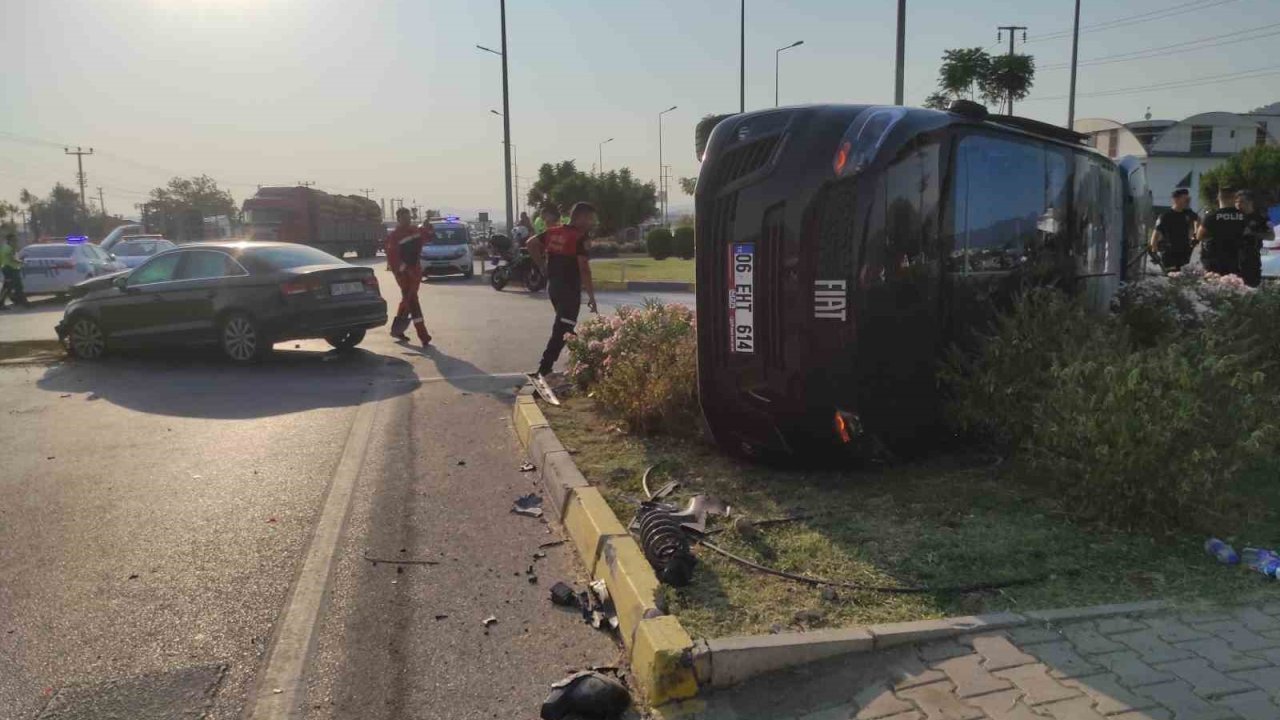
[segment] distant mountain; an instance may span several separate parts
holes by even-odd
[[[1280,115],[1280,102],[1276,102],[1250,111],[1255,114]]]

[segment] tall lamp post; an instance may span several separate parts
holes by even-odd
[[[741,0],[740,17],[740,113],[745,113],[745,0]]]
[[[658,114],[659,136],[659,191],[662,202],[663,222],[663,227],[667,227],[667,199],[666,195],[663,158],[662,127],[662,116],[677,109],[677,106],[674,105]]]
[[[505,0],[499,0],[500,6],[501,38],[501,52],[476,44],[478,49],[500,56],[502,60],[503,106],[505,162],[505,188],[507,233],[511,232],[514,225],[512,181],[512,166],[510,132],[508,75],[507,37],[505,17]]]
[[[597,167],[600,175],[603,176],[604,172],[603,165],[603,158],[602,151],[603,145],[613,141],[612,137],[603,141],[598,144],[598,163]]]
[[[781,48],[776,49],[775,54],[775,107],[779,107],[779,58],[782,51],[803,45],[804,41],[800,40]]]
[[[509,165],[510,171],[507,176],[511,185],[514,189],[515,198],[514,205],[514,211],[517,215],[520,211],[519,181],[518,168],[517,146],[504,140],[502,144],[509,145],[510,149],[508,155]],[[491,108],[490,112],[495,115],[505,119],[505,115]]]
[[[894,104],[900,106],[905,102],[904,80],[905,64],[905,36],[906,14],[906,0],[898,0],[895,81],[895,99]]]
[[[1074,130],[1078,58],[1078,47],[1081,0],[1075,0],[1072,49],[1069,98],[1067,130]]]

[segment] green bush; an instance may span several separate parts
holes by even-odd
[[[683,259],[693,259],[695,252],[695,231],[693,227],[686,226],[677,228],[674,232],[672,250],[673,254]]]
[[[687,307],[648,300],[642,308],[623,307],[612,317],[595,316],[578,325],[578,334],[569,339],[569,378],[581,388],[591,391],[606,410],[622,418],[632,430],[647,433],[658,431],[683,434],[695,431],[697,415],[696,364],[696,328],[693,312]]]
[[[593,257],[609,258],[616,257],[619,253],[619,244],[609,241],[592,241],[590,245],[590,255]]]
[[[666,259],[672,255],[674,240],[670,231],[664,228],[654,228],[647,233],[646,238],[646,245],[649,256],[658,260],[662,260]]]
[[[1238,476],[1279,449],[1280,393],[1273,386],[1280,373],[1280,332],[1274,319],[1280,310],[1280,290],[1251,291],[1232,278],[1184,275],[1121,291],[1115,316],[1098,317],[1054,290],[1031,291],[979,341],[976,354],[951,356],[943,375],[952,392],[951,415],[959,431],[980,434],[1013,451],[1037,480],[1047,482],[1072,514],[1118,527],[1159,533],[1174,530],[1222,530],[1232,521],[1223,514]]]

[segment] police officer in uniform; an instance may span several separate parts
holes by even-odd
[[[1201,261],[1205,271],[1225,275],[1241,275],[1240,259],[1246,226],[1244,214],[1235,207],[1236,192],[1232,189],[1222,188],[1219,193],[1219,208],[1206,214],[1196,237],[1201,243]]]
[[[1157,253],[1163,270],[1169,272],[1178,270],[1190,262],[1191,256],[1196,234],[1196,226],[1201,219],[1190,207],[1190,192],[1186,187],[1173,190],[1171,201],[1173,207],[1159,216],[1151,237],[1151,249]]]
[[[572,207],[569,225],[556,225],[533,237],[527,245],[533,259],[548,279],[548,291],[555,313],[551,335],[537,370],[535,379],[544,378],[551,373],[565,343],[565,334],[574,332],[580,310],[582,288],[586,288],[590,312],[598,312],[589,262],[588,247],[589,234],[596,224],[597,214],[593,206],[585,202],[580,202]]]
[[[1236,196],[1235,207],[1243,216],[1244,227],[1240,251],[1241,278],[1251,287],[1257,287],[1261,282],[1261,246],[1264,241],[1274,240],[1275,234],[1266,217],[1257,212],[1252,193],[1246,190],[1240,190]]]

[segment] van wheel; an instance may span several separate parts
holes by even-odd
[[[93,318],[87,315],[79,315],[72,322],[70,331],[68,335],[68,345],[72,354],[78,358],[91,361],[101,359],[106,352],[106,336],[100,324]]]
[[[234,313],[226,317],[221,324],[219,335],[219,343],[224,354],[234,363],[247,365],[259,362],[271,351],[272,343],[265,336],[256,321],[246,313]]]

